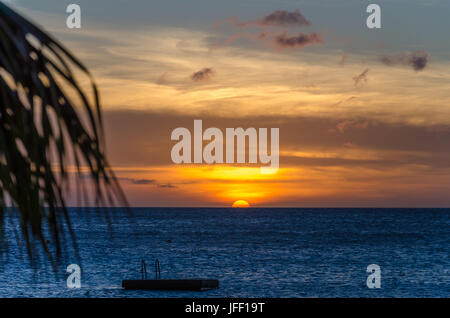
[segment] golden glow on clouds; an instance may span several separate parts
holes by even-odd
[[[424,71],[416,72],[407,67],[387,67],[378,62],[376,53],[363,55],[349,55],[345,66],[339,64],[340,52],[314,53],[305,50],[293,55],[264,50],[247,49],[240,47],[228,47],[211,51],[208,47],[208,38],[215,34],[172,28],[167,28],[137,35],[123,34],[117,31],[106,34],[100,31],[92,36],[105,36],[112,39],[122,39],[117,44],[113,41],[96,55],[91,52],[86,56],[101,88],[104,104],[107,109],[131,109],[169,111],[194,114],[213,111],[219,116],[227,116],[239,110],[240,116],[263,114],[303,115],[327,117],[366,116],[394,122],[405,122],[423,125],[441,123],[450,124],[450,105],[442,101],[450,101],[450,71],[450,63],[441,61],[432,62]],[[205,67],[211,67],[217,72],[210,81],[193,83],[188,76]],[[356,89],[352,78],[368,68],[368,83]],[[96,60],[112,60],[107,66],[97,67]],[[79,53],[83,59],[83,50]]]
[[[226,207],[235,201],[244,198],[254,206],[369,206],[373,205],[396,206],[404,206],[414,202],[417,193],[439,196],[450,189],[442,185],[450,184],[450,174],[438,175],[426,175],[430,167],[417,165],[379,169],[356,166],[300,167],[281,168],[275,175],[261,175],[258,168],[226,166],[196,166],[184,167],[180,166],[148,167],[119,167],[115,168],[123,186],[134,206],[142,205],[197,206],[201,205]],[[152,183],[133,184],[130,180],[157,180],[158,184]],[[398,201],[396,196],[409,197],[408,201]],[[433,204],[433,200],[429,200],[428,204]]]
[[[297,54],[288,54],[271,51],[267,49],[232,46],[211,50],[208,39],[218,34],[175,28],[160,28],[136,33],[97,28],[82,32],[90,41],[86,43],[79,39],[64,41],[92,70],[100,90],[104,110],[143,110],[192,115],[212,114],[217,117],[276,116],[292,116],[375,119],[391,123],[406,123],[422,126],[450,123],[450,62],[433,59],[424,71],[416,72],[406,67],[387,67],[377,62],[377,53],[354,54],[348,53],[345,66],[340,65],[341,52],[300,50]],[[260,167],[218,166],[115,166],[115,170],[132,203],[136,205],[204,205],[229,206],[237,200],[246,199],[254,206],[275,205],[334,205],[352,205],[403,204],[394,198],[402,195],[405,203],[414,202],[414,193],[429,193],[430,199],[447,191],[449,180],[448,174],[435,172],[427,165],[413,165],[374,167],[332,164],[328,166],[285,164],[281,160],[279,172],[269,175],[260,174]],[[283,149],[283,128],[280,127],[281,157],[321,159],[381,160],[401,156],[429,156],[430,154],[414,151],[369,149],[363,145],[353,145],[351,140],[340,148]],[[206,67],[214,68],[215,74],[209,81],[193,82],[190,78],[191,74]],[[352,78],[368,68],[368,83],[356,88]],[[137,139],[151,139],[149,135],[135,135]],[[164,156],[168,154],[149,153],[149,156]]]

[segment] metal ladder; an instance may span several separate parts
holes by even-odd
[[[146,280],[148,276],[147,275],[147,268],[146,263],[144,259],[142,259],[141,262],[141,278],[142,280]],[[161,278],[160,268],[160,264],[158,259],[156,259],[155,262],[155,275],[154,279],[157,280]]]

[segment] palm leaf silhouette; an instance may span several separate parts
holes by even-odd
[[[79,200],[86,205],[89,196],[86,192],[93,192],[95,202],[98,207],[121,203],[126,205],[126,200],[116,179],[105,158],[101,116],[97,88],[88,69],[66,49],[48,34],[4,4],[0,3],[0,236],[0,243],[6,244],[4,229],[6,215],[14,214],[20,224],[19,240],[25,242],[27,253],[31,259],[34,255],[34,245],[41,246],[51,260],[61,255],[61,243],[68,232],[75,245],[75,238],[66,206],[67,196],[63,190],[71,187],[73,175],[77,178],[76,187]],[[81,87],[78,80],[81,75],[89,79],[91,95]],[[12,213],[6,206],[13,205]],[[53,243],[50,249],[48,245],[49,240]],[[72,95],[66,92],[71,89]],[[91,183],[89,188],[86,179]]]

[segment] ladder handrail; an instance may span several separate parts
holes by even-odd
[[[155,279],[157,280],[161,278],[160,269],[160,264],[158,259],[156,259],[155,262]]]
[[[142,259],[141,262],[141,278],[142,280],[147,279],[147,272],[145,260]]]

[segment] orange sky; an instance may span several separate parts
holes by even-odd
[[[124,29],[119,26],[92,22],[77,33],[57,26],[64,17],[21,8],[30,16],[52,31],[92,70],[101,93],[105,122],[109,158],[133,206],[230,206],[236,200],[246,200],[253,206],[448,206],[450,202],[450,88],[450,60],[439,43],[418,36],[405,45],[401,35],[363,31],[334,30],[317,22],[300,8],[312,25],[306,28],[295,26],[242,28],[227,22],[231,16],[207,20],[202,27],[181,27],[175,23],[151,23],[138,29]],[[202,119],[205,127],[217,127],[224,131],[228,127],[280,128],[280,168],[276,174],[260,175],[259,165],[174,165],[170,159],[170,149],[176,143],[170,140],[170,133],[177,127],[193,128],[193,119]],[[323,42],[297,47],[280,47],[280,43],[261,36],[262,32],[269,34],[292,34],[317,32],[323,38]],[[407,61],[415,51],[425,51],[430,60],[422,70],[415,70]],[[258,21],[274,10],[269,10],[264,14],[249,16],[247,21]],[[202,78],[192,76],[205,68],[213,70]],[[389,58],[392,63],[382,63],[381,57]]]

